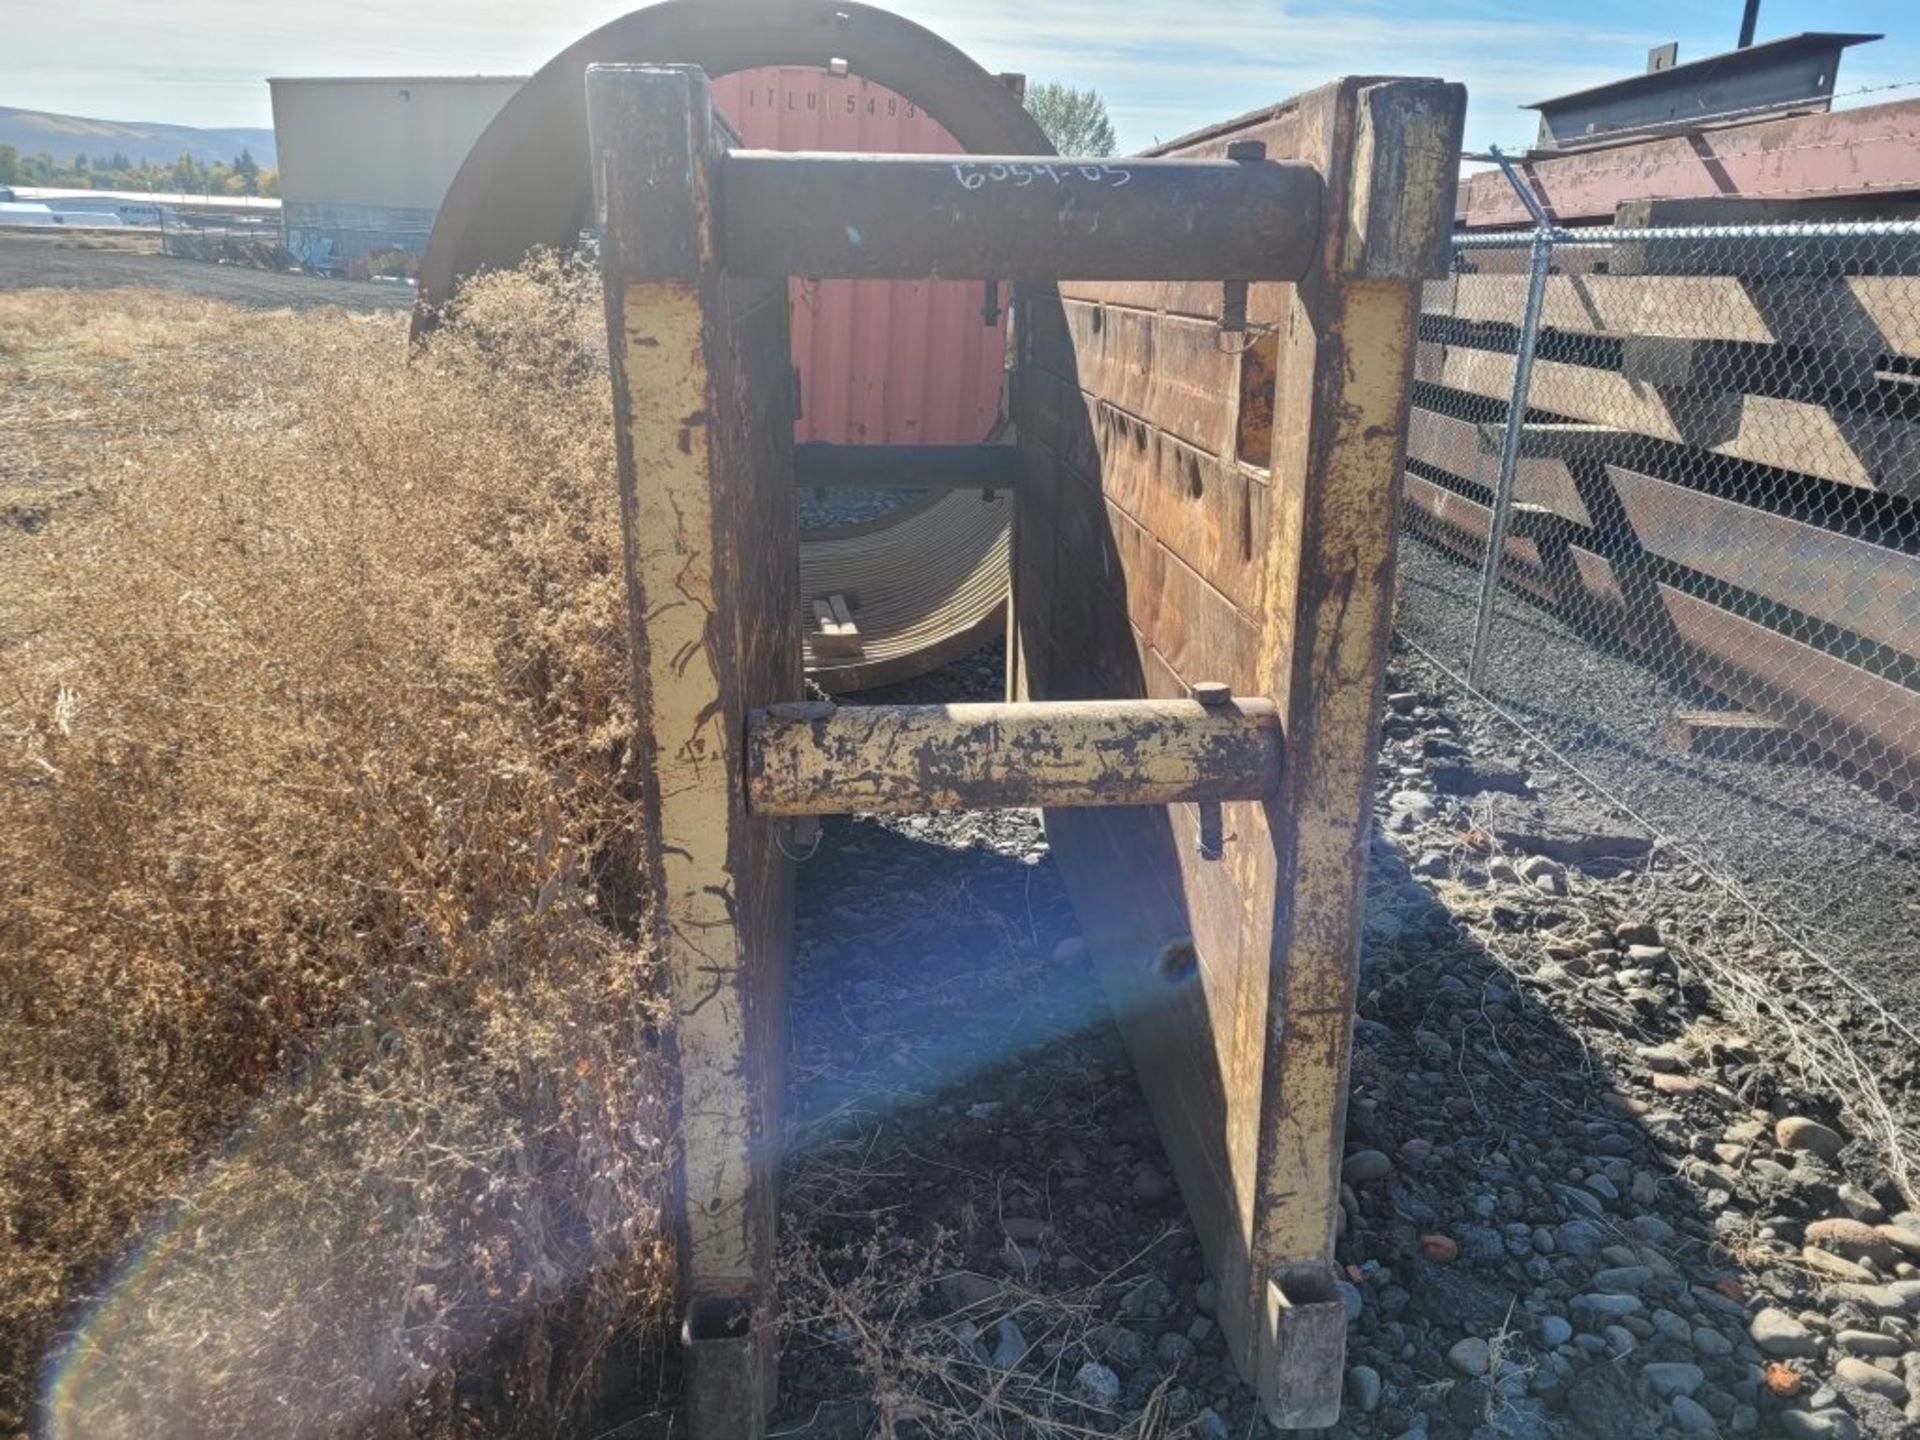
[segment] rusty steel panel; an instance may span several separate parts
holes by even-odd
[[[1330,1271],[1359,927],[1359,903],[1420,280],[1444,272],[1464,93],[1440,82],[1351,80],[1201,133],[1158,152],[1200,158],[1251,150],[1316,167],[1323,181],[1324,228],[1300,282],[1248,286],[1245,336],[1222,335],[1223,295],[1183,281],[1076,284],[1025,291],[1014,404],[1032,483],[1017,491],[1014,685],[1037,700],[1097,695],[1175,697],[1202,676],[1275,701],[1289,757],[1273,800],[1225,805],[1222,858],[1200,858],[1201,808],[1048,811],[1049,834],[1219,1288],[1219,1319],[1233,1359],[1280,1427],[1324,1426],[1337,1419],[1344,1327]],[[1155,961],[1172,948],[1192,956],[1175,985]]]
[[[1681,486],[1610,463],[1605,467],[1635,544],[1645,551],[1864,636],[1920,660],[1920,558]]]
[[[755,711],[747,719],[748,807],[765,815],[920,813],[935,809],[1150,805],[1259,799],[1272,793],[1280,781],[1282,752],[1279,719],[1271,701],[1221,696],[1203,700],[1098,700],[1078,702],[839,707],[829,702],[801,702]]]
[[[838,156],[742,149],[731,152],[720,169],[723,259],[736,275],[848,278],[954,277],[979,280],[1136,279],[1296,279],[1318,244],[1321,180],[1311,166],[1262,160],[884,156]]]
[[[1728,275],[1634,275],[1612,274],[1550,276],[1543,300],[1541,326],[1568,333],[1622,337],[1652,333],[1684,339],[1725,340],[1757,344],[1812,345],[1873,355],[1920,356],[1920,276],[1852,276],[1809,279],[1752,278]],[[1446,281],[1430,287],[1425,312],[1481,323],[1510,323],[1522,312],[1527,276],[1480,274],[1464,285]]]
[[[1693,445],[1735,458],[1813,475],[1844,485],[1909,497],[1920,486],[1920,425],[1908,418],[1777,396],[1702,391],[1686,386],[1659,386],[1636,381],[1618,371],[1551,359],[1534,360],[1528,403],[1535,408],[1677,444]],[[1504,402],[1511,393],[1515,356],[1508,352],[1424,341],[1419,345],[1422,380]]]
[[[1663,583],[1658,584],[1659,600],[1697,675],[1711,687],[1754,709],[1775,716],[1818,746],[1846,762],[1860,765],[1908,797],[1920,798],[1920,693]]]
[[[1470,483],[1479,495],[1491,497],[1498,480],[1500,427],[1485,430],[1468,420],[1418,407],[1411,412],[1408,433],[1408,457]],[[1561,455],[1523,455],[1515,468],[1513,495],[1518,503],[1543,505],[1584,528],[1592,523],[1567,462]]]
[[[790,285],[792,349],[802,388],[795,440],[847,444],[967,444],[985,440],[999,422],[1006,350],[1006,316],[983,322],[983,285],[956,279],[865,280],[829,279],[794,273]],[[773,66],[721,76],[713,81],[714,102],[746,147],[778,151],[943,154],[966,153],[951,131],[923,107],[876,80],[805,66]]]
[[[1843,196],[1876,197],[1920,190],[1920,101],[1910,101],[1731,127],[1556,156],[1529,156],[1517,168],[1549,215],[1563,223],[1612,220],[1617,206],[1628,201],[1732,196],[1783,199]],[[1499,170],[1488,170],[1470,177],[1462,186],[1461,222],[1469,228],[1526,225],[1531,217]]]

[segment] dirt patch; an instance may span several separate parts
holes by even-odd
[[[298,274],[279,274],[242,267],[199,262],[116,248],[79,248],[52,238],[0,234],[0,290],[160,288],[177,294],[196,296],[249,308],[336,306],[355,311],[407,310],[414,303],[412,287],[342,281]]]

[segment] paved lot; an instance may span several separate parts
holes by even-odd
[[[107,288],[141,286],[160,287],[241,305],[269,308],[335,305],[362,311],[409,308],[414,295],[410,287],[281,274],[125,251],[80,249],[49,237],[0,234],[0,290],[43,288]]]

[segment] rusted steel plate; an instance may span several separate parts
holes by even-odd
[[[1271,489],[1262,477],[1181,441],[1157,427],[1036,369],[1022,379],[1022,397],[1033,412],[1036,435],[1085,438],[1076,456],[1057,455],[1037,444],[1034,452],[1056,461],[1060,472],[1045,483],[1081,483],[1099,492],[1162,542],[1180,560],[1239,607],[1257,606],[1264,571],[1254,558],[1254,537],[1264,533]],[[1078,422],[1064,423],[1071,407],[1077,407]]]
[[[806,702],[760,709],[747,717],[748,807],[764,816],[925,812],[931,809],[1148,805],[1261,798],[1272,793],[1279,781],[1282,754],[1279,719],[1270,700],[1243,699],[1208,705],[1198,700],[1144,700],[840,707],[828,702]]]
[[[1336,1197],[1358,919],[1358,868],[1371,774],[1371,732],[1382,665],[1418,279],[1444,268],[1463,94],[1439,83],[1348,81],[1193,136],[1158,152],[1217,157],[1234,142],[1259,142],[1272,159],[1311,162],[1323,176],[1327,222],[1313,266],[1299,284],[1255,283],[1248,294],[1249,344],[1222,344],[1214,295],[1183,281],[1074,283],[1029,295],[1015,403],[1033,482],[1018,493],[1016,677],[1033,696],[1175,695],[1203,676],[1276,700],[1289,737],[1282,802],[1226,806],[1223,861],[1197,858],[1192,809],[1049,811],[1048,829],[1220,1290],[1219,1317],[1235,1362],[1260,1391],[1268,1418],[1281,1426],[1329,1425],[1337,1414],[1340,1327],[1305,1277],[1326,1278]],[[1312,774],[1294,769],[1295,725],[1313,748]],[[1169,974],[1165,955],[1189,957]]]
[[[1466,557],[1484,554],[1491,513],[1488,506],[1411,473],[1404,479],[1410,523],[1416,532],[1436,540]],[[1542,562],[1535,540],[1511,534],[1507,538],[1502,577],[1544,600],[1552,597],[1542,578]]]
[[[1908,794],[1920,797],[1920,691],[1911,690],[1663,583],[1658,591],[1676,635],[1691,651],[1695,673],[1715,689],[1780,720],[1820,749]]]
[[[1703,493],[1619,466],[1605,467],[1637,544],[1651,553],[1920,659],[1920,558]]]
[[[1706,686],[1773,716],[1821,749],[1903,790],[1920,787],[1920,694],[1827,650],[1634,569],[1630,557],[1616,555],[1623,568],[1581,545],[1566,545],[1567,565],[1556,572],[1539,541],[1510,536],[1501,579],[1536,600],[1606,629],[1670,662],[1675,641],[1682,647],[1681,661]],[[1643,553],[1698,571],[1911,655],[1920,626],[1920,560],[1609,465],[1605,473]],[[1475,501],[1410,474],[1405,481],[1412,530],[1476,564],[1484,554],[1490,511]],[[1637,575],[1638,600],[1630,604],[1621,577]]]
[[[735,274],[834,278],[1113,279],[1294,279],[1317,247],[1320,224],[1320,177],[1310,166],[1264,161],[1001,157],[847,156],[740,150],[730,153],[720,170],[723,262]]]
[[[1891,194],[1920,189],[1920,100],[1902,102],[1735,127],[1521,162],[1520,172],[1552,216],[1563,223],[1612,219],[1618,205],[1629,200],[1725,196],[1772,198]],[[1530,217],[1500,172],[1491,170],[1470,177],[1463,186],[1462,222],[1469,228],[1526,224]]]
[[[1536,358],[1531,374],[1530,407],[1784,469],[1803,472],[1842,484],[1899,495],[1920,494],[1920,425],[1905,418],[1774,396],[1725,394],[1637,382],[1614,370]],[[1451,388],[1505,401],[1511,393],[1514,355],[1498,351],[1424,341],[1420,346],[1420,378]]]
[[[1410,412],[1407,448],[1408,457],[1467,481],[1490,496],[1496,486],[1499,470],[1498,437],[1495,431],[1491,448],[1478,424],[1436,411],[1417,407]],[[1583,527],[1592,524],[1564,458],[1543,456],[1520,459],[1514,474],[1514,499],[1519,502],[1544,505]]]
[[[1920,278],[1905,276],[1854,276],[1829,279],[1744,279],[1733,276],[1592,274],[1550,276],[1543,301],[1542,326],[1568,333],[1623,337],[1650,333],[1679,338],[1822,347],[1871,355],[1920,355]],[[1528,282],[1526,275],[1480,274],[1432,286],[1422,311],[1482,323],[1513,323],[1521,313]]]
[[[1223,343],[1216,325],[1185,317],[1159,317],[1140,311],[1064,301],[1056,305],[1033,307],[1026,361],[1117,408],[1138,417],[1209,454],[1232,457],[1234,447],[1239,361]]]

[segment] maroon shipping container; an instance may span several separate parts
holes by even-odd
[[[989,327],[982,317],[985,287],[978,281],[812,281],[796,277],[790,284],[792,354],[801,377],[801,412],[794,439],[840,443],[976,443],[988,437],[999,419],[1005,351],[1005,316]],[[961,147],[939,122],[886,86],[809,67],[773,67],[733,73],[713,81],[713,100],[748,148],[883,153],[960,153]]]

